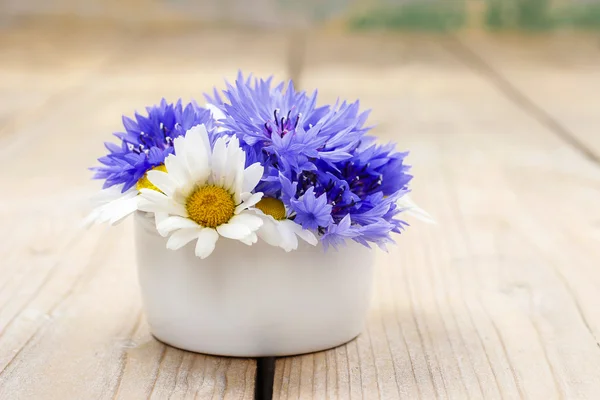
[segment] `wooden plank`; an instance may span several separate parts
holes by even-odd
[[[78,229],[93,184],[83,185],[78,191],[71,187],[89,179],[84,167],[91,159],[83,156],[69,157],[68,152],[76,149],[91,151],[92,146],[84,136],[71,134],[85,130],[91,136],[100,139],[107,129],[106,123],[87,128],[88,123],[83,119],[72,124],[69,133],[39,141],[29,148],[31,156],[38,157],[36,167],[48,166],[36,178],[26,178],[37,173],[20,159],[13,163],[21,171],[8,181],[16,186],[15,193],[3,205],[2,226],[16,225],[16,221],[24,220],[27,226],[25,233],[10,241],[10,261],[2,266],[2,276],[10,278],[2,290],[3,307],[0,311],[0,362],[0,398],[63,398],[73,396],[80,398],[103,398],[119,394],[119,398],[162,397],[169,393],[181,397],[213,393],[218,397],[252,398],[255,362],[248,360],[232,360],[191,354],[164,346],[151,337],[143,320],[134,267],[132,230],[130,223],[109,230],[101,226],[85,232]],[[57,115],[57,119],[82,108],[103,114],[107,111],[115,112],[120,101],[116,100],[107,107],[97,103],[103,98],[91,93]],[[44,150],[53,140],[70,142],[72,146],[58,152],[65,162]],[[50,192],[58,187],[65,188],[63,192],[37,201],[27,200],[37,194]]]
[[[600,389],[599,311],[595,305],[600,277],[597,269],[600,211],[596,208],[600,175],[597,167],[498,91],[485,75],[474,73],[447,43],[429,38],[372,37],[310,41],[303,87],[319,87],[323,100],[360,97],[365,106],[374,108],[373,118],[383,139],[399,140],[401,148],[410,148],[416,176],[414,198],[438,218],[438,226],[413,225],[390,255],[378,254],[377,291],[366,332],[350,344],[326,352],[278,360],[274,384],[275,398],[317,398],[590,398]],[[6,107],[19,84],[2,82],[0,115],[23,115],[21,122],[4,131],[0,167],[8,194],[0,199],[0,221],[6,228],[0,235],[0,398],[79,398],[252,397],[255,362],[196,355],[169,348],[151,338],[140,310],[131,251],[131,225],[127,223],[109,231],[99,227],[83,233],[77,225],[87,209],[86,200],[95,187],[85,169],[101,151],[100,141],[119,126],[119,114],[165,97],[197,97],[223,76],[233,77],[238,67],[283,75],[282,52],[272,52],[273,45],[284,46],[283,39],[241,32],[199,35],[192,32],[151,33],[140,44],[124,43],[118,62],[103,64],[102,38],[85,55],[67,51],[68,66],[80,65],[81,85],[60,102],[40,103],[40,113],[24,110],[26,101]],[[53,92],[67,67],[43,67],[40,72],[21,72],[47,84],[41,95]],[[22,54],[20,63],[30,65],[31,59]],[[173,57],[155,58],[170,51]],[[568,67],[561,76],[570,80]]]
[[[110,63],[112,59],[118,55],[121,45],[132,39],[130,34],[126,39],[118,37],[120,33],[113,30],[102,33],[102,41],[94,40],[100,33],[96,30],[82,31],[73,36],[73,30],[63,27],[49,29],[33,25],[26,25],[0,31],[0,45],[3,55],[3,61],[0,67],[0,144],[12,141],[7,136],[19,131],[19,128],[29,123],[35,118],[39,118],[60,102],[69,100],[78,93],[89,80],[90,76]]]
[[[24,47],[37,36],[42,36],[45,31],[20,36],[16,39],[11,39],[12,35],[7,34],[6,46],[16,53],[14,64],[9,63],[4,71],[6,84],[0,85],[0,118],[4,118],[4,125],[0,125],[0,154],[18,154],[18,150],[12,146],[26,146],[32,139],[46,131],[31,132],[32,125],[26,126],[33,119],[39,118],[54,107],[64,102],[66,107],[83,93],[96,89],[102,89],[105,97],[102,101],[113,101],[109,96],[114,96],[125,102],[123,108],[110,115],[114,123],[110,129],[119,128],[119,115],[124,113],[130,115],[148,105],[158,103],[163,97],[173,102],[180,98],[188,101],[194,97],[202,104],[204,92],[211,91],[213,86],[223,87],[224,79],[234,80],[238,70],[263,76],[274,75],[281,79],[285,76],[285,52],[272,52],[273,47],[285,49],[287,45],[287,36],[272,38],[264,33],[251,33],[242,30],[217,32],[213,33],[173,29],[161,32],[140,30],[129,32],[120,30],[115,36],[127,38],[115,43],[111,35],[104,41],[104,26],[75,36],[69,30],[64,44],[53,44],[67,61],[61,58],[46,57],[46,53],[41,49],[28,54],[18,51],[19,46]],[[43,92],[35,102],[26,87],[20,83],[30,80],[45,82]],[[31,64],[31,58],[39,58],[48,64],[35,71],[17,66]],[[63,85],[65,75],[74,76],[68,85]],[[60,35],[51,30],[51,36],[60,43]],[[93,122],[98,118],[90,110],[86,110]],[[4,70],[0,67],[0,78]],[[110,140],[108,134],[103,140]],[[13,100],[22,97],[22,101]],[[89,152],[80,155],[89,156]]]
[[[88,199],[99,187],[99,182],[91,182],[88,169],[103,152],[102,141],[111,139],[111,132],[121,129],[120,117],[165,98],[194,97],[201,101],[201,94],[225,78],[234,79],[238,68],[282,74],[284,64],[281,52],[272,52],[270,46],[285,45],[284,39],[265,41],[264,36],[237,32],[207,33],[172,31],[163,33],[141,33],[146,40],[123,41],[118,47],[101,35],[85,31],[77,47],[69,40],[55,45],[60,49],[88,48],[81,53],[65,50],[63,63],[55,66],[45,65],[34,71],[27,68],[36,57],[46,61],[46,53],[37,50],[22,54],[0,69],[0,74],[18,73],[21,81],[0,84],[0,115],[23,115],[18,124],[5,125],[0,159],[3,187],[10,188],[0,199],[0,223],[6,228],[0,234],[0,354],[0,398],[35,398],[54,399],[77,398],[253,398],[256,361],[192,354],[163,345],[151,336],[143,315],[137,287],[131,222],[127,222],[115,228],[98,227],[85,231],[80,228],[81,219],[90,209]],[[29,76],[47,85],[42,95],[49,96],[61,85],[56,84],[76,64],[81,79],[61,101],[40,102],[34,113],[27,110],[28,100],[6,107],[10,98]],[[119,56],[101,68],[96,61],[113,52]],[[42,31],[16,42],[24,44],[44,35]],[[0,53],[7,43],[0,41]]]
[[[488,76],[493,84],[513,100],[517,106],[525,110],[556,134],[567,138],[574,146],[583,148],[583,152],[600,163],[600,133],[597,128],[600,123],[600,114],[598,110],[598,92],[600,88],[600,53],[598,49],[598,39],[596,35],[582,34],[560,35],[559,34],[528,37],[472,35],[461,36],[457,42],[448,47],[460,56],[477,72]]]
[[[398,38],[376,48],[388,57],[394,53],[404,64],[384,64],[374,55],[371,66],[337,62],[334,52],[348,44],[343,38],[320,39],[309,42],[309,67],[304,73],[304,88],[318,87],[325,100],[359,97],[365,107],[374,109],[373,116],[380,127],[376,131],[382,139],[398,141],[401,149],[410,149],[415,178],[413,198],[436,217],[439,223],[432,227],[414,222],[389,255],[378,253],[375,303],[364,332],[355,342],[321,353],[278,360],[275,378],[275,398],[592,398],[600,388],[600,314],[595,306],[600,275],[597,269],[600,210],[595,206],[599,193],[600,169],[497,90],[484,76],[472,72],[441,40],[422,43],[417,48]],[[367,59],[373,48],[353,47],[353,57]],[[318,53],[330,53],[329,58],[319,60]],[[535,66],[543,75],[544,63]]]

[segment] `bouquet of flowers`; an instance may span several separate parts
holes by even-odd
[[[91,222],[117,223],[136,210],[154,216],[157,231],[167,238],[166,247],[175,251],[195,240],[195,254],[201,258],[209,257],[221,237],[251,245],[260,240],[289,252],[298,248],[299,240],[315,245],[337,248],[350,239],[368,247],[374,244],[382,248],[393,242],[391,232],[400,233],[408,224],[401,218],[406,212],[429,220],[429,215],[409,201],[410,167],[404,162],[408,152],[396,152],[393,144],[379,145],[368,133],[370,127],[365,125],[369,113],[359,111],[359,102],[338,102],[333,105],[317,106],[317,93],[297,92],[291,83],[272,86],[272,79],[245,78],[240,72],[234,84],[227,83],[225,90],[205,96],[208,103],[203,109],[194,102],[184,105],[181,101],[171,104],[163,99],[160,104],[146,109],[147,115],[135,114],[134,119],[123,117],[124,132],[114,133],[121,143],[106,142],[108,154],[98,160],[102,165],[94,168],[94,178],[104,180],[103,190],[96,196],[97,206],[87,219]]]

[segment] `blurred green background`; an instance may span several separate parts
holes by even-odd
[[[294,0],[0,0],[0,24],[7,24],[20,19],[34,17],[61,17],[92,18],[116,21],[124,24],[145,23],[192,23],[249,25],[264,28],[281,28],[323,25],[330,25],[342,29],[369,30],[453,31],[464,29],[507,31],[587,30],[600,28],[600,0],[306,0],[302,1]]]
[[[562,29],[600,29],[600,2],[568,0],[559,1],[543,0],[509,0],[417,1],[409,1],[401,1],[387,2],[383,1],[379,4],[370,3],[370,7],[350,17],[350,26],[357,29],[378,29],[382,28],[393,29],[442,31],[455,30],[467,27],[475,27],[496,30],[524,30],[528,31]]]

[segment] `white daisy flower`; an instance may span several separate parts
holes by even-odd
[[[170,215],[156,226],[160,233],[170,235],[166,248],[176,250],[196,239],[195,253],[198,257],[205,258],[211,254],[220,236],[240,241],[250,246],[258,240],[256,232],[263,224],[263,220],[247,208],[254,206],[262,197],[262,193],[251,193],[262,177],[263,168],[258,162],[245,169],[245,153],[239,146],[239,141],[234,136],[227,144],[225,138],[219,138],[211,149],[205,125],[198,125],[174,140],[175,155],[169,155],[165,160],[166,171],[148,171],[148,180],[160,190],[141,189],[139,210],[158,213],[164,212]]]
[[[111,226],[117,224],[134,212],[138,210],[139,194],[142,188],[158,190],[148,179],[146,173],[137,183],[137,184],[126,191],[122,192],[124,184],[112,186],[102,190],[91,199],[95,207],[89,215],[84,219],[83,224],[88,227],[95,224],[109,223]],[[209,103],[205,106],[210,112],[215,121],[226,118],[225,114],[215,105]],[[155,215],[157,226],[167,215],[159,213]],[[167,171],[165,165],[159,165],[153,168],[154,170]],[[218,126],[217,132],[225,130],[220,126]],[[216,125],[221,125],[218,121]]]
[[[309,230],[305,229],[300,225],[288,218],[288,213],[283,202],[275,198],[262,198],[255,206],[255,212],[263,219],[263,224],[257,232],[258,236],[270,245],[280,247],[287,252],[298,249],[298,241],[297,236],[314,246],[319,242],[314,234]]]
[[[137,183],[137,184],[126,191],[122,192],[124,184],[112,186],[102,190],[91,199],[96,206],[89,215],[84,219],[84,225],[89,226],[96,224],[109,223],[111,226],[117,224],[134,212],[138,210],[139,198],[140,189],[145,188],[159,190],[147,179],[147,172]],[[155,214],[157,223],[163,219],[167,215],[161,214]],[[166,171],[165,165],[160,165],[152,169],[157,170]]]

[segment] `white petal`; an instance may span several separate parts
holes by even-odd
[[[156,170],[151,170],[147,172],[148,180],[164,193],[169,196],[172,196],[176,189],[177,185],[171,178],[168,173],[162,171]]]
[[[280,247],[286,251],[286,252],[290,252],[292,250],[296,250],[298,246],[298,241],[295,232],[289,228],[286,224],[282,224],[280,220],[276,226],[281,237]]]
[[[169,175],[174,182],[176,182],[177,186],[180,187],[184,186],[190,182],[190,178],[189,174],[187,170],[187,166],[183,154],[181,157],[172,154],[167,156],[164,163]],[[182,136],[175,138],[175,142],[179,139],[183,140]]]
[[[97,223],[100,223],[100,218],[102,214],[100,209],[99,208],[95,208],[85,217],[81,225],[85,228],[89,228],[93,225]]]
[[[174,139],[173,144],[175,152],[175,156],[181,160],[182,161],[186,160],[185,159],[186,137],[184,136],[178,136],[178,137]],[[169,171],[169,169],[166,170]]]
[[[110,225],[114,225],[122,221],[126,217],[138,210],[139,198],[133,198],[120,201],[113,207],[111,211],[112,215],[109,222]]]
[[[240,195],[242,191],[244,180],[244,175],[246,155],[244,151],[239,146],[239,141],[237,137],[233,137],[230,141],[229,148],[234,149],[230,154],[232,154],[231,161],[229,161],[230,165],[235,165],[235,169],[232,169],[230,179],[231,177],[231,189],[234,194],[234,198],[237,204],[241,201]]]
[[[316,236],[309,230],[302,228],[302,226],[289,219],[280,221],[280,223],[284,224],[299,237],[308,243],[314,246],[318,245],[318,240]]]
[[[236,208],[234,212],[238,214],[244,210],[253,206],[261,200],[263,196],[263,192],[259,192],[251,195],[241,204],[239,204]]]
[[[212,104],[208,103],[207,103],[205,107],[207,109],[211,112],[213,119],[217,120],[221,120],[226,118],[226,116],[219,108]],[[219,129],[216,130],[219,131]]]
[[[209,256],[213,251],[216,245],[219,235],[214,229],[210,228],[205,228],[200,231],[196,245],[195,250],[195,255],[203,259]]]
[[[155,190],[146,188],[141,188],[140,193],[141,198],[145,199],[151,202],[161,204],[170,201],[169,197],[163,193],[159,192]]]
[[[223,186],[224,178],[224,172],[227,167],[226,149],[225,138],[220,138],[216,140],[214,147],[211,160],[212,178],[212,183],[219,186]]]
[[[280,247],[281,241],[281,237],[277,228],[277,223],[272,217],[266,216],[263,219],[263,224],[257,232],[258,236],[268,244],[272,246]]]
[[[173,215],[174,215],[186,218],[188,217],[188,214],[186,209],[184,206],[174,202],[172,202],[169,207],[169,208],[165,210],[168,214]]]
[[[112,225],[117,223],[138,209],[139,198],[137,189],[131,188],[124,193],[121,193],[122,184],[110,188],[104,189],[92,198],[97,205],[93,211],[83,220],[83,227],[89,227],[94,223],[98,224],[107,222]]]
[[[259,163],[254,163],[244,170],[244,177],[243,181],[242,192],[251,192],[256,186],[259,182],[262,177],[264,170],[263,166]]]
[[[160,212],[187,217],[187,212],[184,205],[176,202],[164,194],[151,189],[144,189],[141,188],[139,204],[138,208],[143,211],[152,212]]]
[[[239,239],[239,241],[249,246],[250,246],[258,241],[258,237],[257,237],[256,233],[253,232],[253,233],[241,239]]]
[[[177,215],[183,217],[187,217],[187,211],[184,206],[173,201],[168,198],[161,202],[157,202],[141,197],[138,204],[138,209],[145,212],[166,213],[172,215]]]
[[[99,205],[103,205],[119,199],[123,200],[129,198],[135,197],[139,192],[135,187],[129,188],[126,192],[122,193],[123,185],[117,185],[104,189],[103,189],[92,197],[92,203]]]
[[[199,237],[200,231],[201,233],[201,228],[197,227],[193,228],[182,229],[175,232],[169,237],[166,247],[172,250],[177,250],[184,246],[191,241]]]
[[[243,173],[241,169],[240,169],[238,174],[236,174],[236,178],[234,182],[233,187],[230,191],[232,193],[235,204],[239,204],[242,203],[243,197],[242,199],[242,194],[241,190],[242,184],[241,182],[243,178]]]
[[[155,225],[157,228],[157,230],[161,236],[166,237],[167,235],[167,233],[165,233],[161,232],[158,228],[162,221],[164,221],[169,216],[168,213],[161,212],[157,212],[154,214],[155,218]]]
[[[81,224],[86,228],[88,228],[95,224],[102,224],[108,222],[110,219],[112,214],[108,204],[104,205],[100,206],[93,209],[88,216],[87,215]]]
[[[204,124],[198,124],[189,129],[186,133],[185,137],[187,142],[196,143],[201,140],[203,147],[208,150],[204,144],[209,143],[208,133],[206,128]],[[198,145],[193,145],[193,148],[198,148],[201,146],[197,144]],[[186,147],[187,145],[190,143],[186,143]]]
[[[227,164],[230,168],[225,184],[228,189],[238,197],[241,192],[244,185],[244,166],[246,163],[246,154],[240,147],[238,137],[233,137],[230,141],[228,147]],[[240,202],[239,198],[235,201]]]
[[[203,142],[204,142],[204,146],[207,150],[207,154],[209,157],[211,152],[210,149],[211,149],[210,140],[208,134],[205,127],[204,132],[200,132],[202,133],[200,136]]]
[[[187,164],[190,174],[191,180],[196,183],[205,183],[210,173],[209,156],[209,148],[206,147],[205,143],[208,142],[208,134],[205,125],[198,125],[188,130],[185,137],[186,141],[185,146]]]
[[[162,234],[167,234],[175,230],[180,229],[197,228],[200,226],[192,220],[178,216],[171,216],[161,221],[157,226],[157,230]]]
[[[94,208],[90,213],[83,221],[83,225],[88,228],[94,224],[99,224],[107,222],[110,218],[107,212],[107,207],[109,207],[110,203],[108,204],[104,204]]]
[[[239,142],[239,140],[237,136],[233,136],[229,138],[228,144],[238,148],[240,147]]]
[[[430,214],[416,205],[408,195],[404,195],[396,202],[397,206],[405,210],[405,213],[422,221],[429,223],[437,223]]]
[[[162,212],[163,213],[168,213],[168,206],[161,204],[156,203],[145,198],[140,198],[138,205],[138,208],[140,211],[158,213]]]
[[[252,230],[247,226],[243,224],[234,224],[229,223],[218,226],[216,229],[218,233],[222,236],[232,239],[237,240],[241,239],[251,234]]]
[[[173,194],[172,199],[175,202],[179,204],[184,205],[187,203],[187,200],[197,187],[196,185],[189,185],[178,190]]]
[[[242,192],[240,195],[240,202],[243,202],[247,200],[251,197],[252,193],[248,192]]]
[[[100,190],[100,191],[92,196],[91,199],[93,203],[101,205],[116,199],[120,197],[121,193],[121,189],[123,185],[116,186],[112,186],[108,188]]]
[[[230,219],[229,224],[241,224],[245,225],[253,232],[259,229],[263,224],[263,219],[256,215],[249,213],[244,213],[237,215],[235,215]]]
[[[167,212],[166,210],[169,206],[171,201],[168,197],[163,194],[151,189],[147,189],[143,188],[140,193],[140,202],[139,206],[140,210],[149,212],[162,211]]]
[[[223,186],[234,193],[240,193],[242,188],[244,174],[245,154],[239,146],[239,142],[236,136],[230,140],[230,141],[227,147],[227,169]]]

